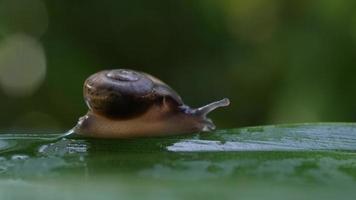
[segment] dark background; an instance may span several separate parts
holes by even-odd
[[[302,0],[296,1],[274,0],[253,0],[249,1],[227,0],[188,0],[184,1],[168,0],[93,1],[83,0],[68,1],[38,0],[0,0],[0,129],[40,129],[63,130],[70,129],[87,109],[82,99],[82,84],[89,75],[103,69],[114,68],[128,68],[145,71],[158,77],[173,87],[182,97],[188,105],[196,107],[224,97],[229,97],[232,103],[229,108],[219,110],[210,115],[220,128],[225,128],[276,123],[313,122],[322,121],[356,121],[356,79],[354,78],[356,70],[356,21],[355,2],[347,0]]]

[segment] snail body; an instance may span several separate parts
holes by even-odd
[[[170,87],[157,78],[145,73],[127,69],[114,69],[101,71],[92,75],[85,81],[83,91],[84,95],[84,99],[89,109],[86,115],[80,118],[77,124],[74,128],[74,132],[80,135],[91,137],[110,138],[121,138],[142,137],[159,136],[189,133],[214,130],[215,126],[211,120],[205,116],[217,107],[229,106],[229,99],[225,99],[194,109],[184,104],[180,96]]]

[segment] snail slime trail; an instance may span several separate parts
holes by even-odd
[[[70,129],[70,130],[64,133],[49,134],[37,133],[28,133],[24,134],[20,133],[0,134],[0,140],[31,140],[50,141],[55,141],[66,138],[68,136],[74,136],[74,129]]]
[[[73,129],[73,133],[86,137],[109,138],[122,138],[143,137],[173,135],[215,130],[215,126],[211,119],[207,118],[207,114],[219,107],[224,107],[230,104],[229,100],[226,98],[198,108],[192,108],[184,104],[182,98],[170,87],[160,80],[149,74],[127,69],[116,69],[101,71],[92,75],[85,81],[83,90],[84,100],[89,109],[86,115],[80,118],[77,124]]]

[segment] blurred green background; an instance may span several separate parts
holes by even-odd
[[[0,129],[38,129],[67,130],[75,124],[79,116],[83,115],[87,109],[82,99],[82,84],[89,75],[103,69],[114,68],[128,68],[145,71],[160,78],[177,90],[187,104],[194,107],[228,96],[233,104],[228,108],[214,112],[211,116],[220,128],[225,128],[276,123],[331,121],[356,121],[356,80],[354,76],[356,69],[356,2],[345,0],[303,0],[295,1],[273,0],[195,0],[191,1],[159,0],[146,1],[140,0],[122,1],[114,0],[100,1],[0,0]]]

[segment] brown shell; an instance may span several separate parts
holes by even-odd
[[[105,70],[94,74],[87,79],[84,84],[84,99],[90,110],[91,110],[95,113],[111,118],[127,119],[141,115],[147,111],[153,104],[159,104],[166,100],[171,100],[176,107],[184,104],[180,96],[170,87],[160,80],[148,74],[128,69],[116,69],[114,70]]]

